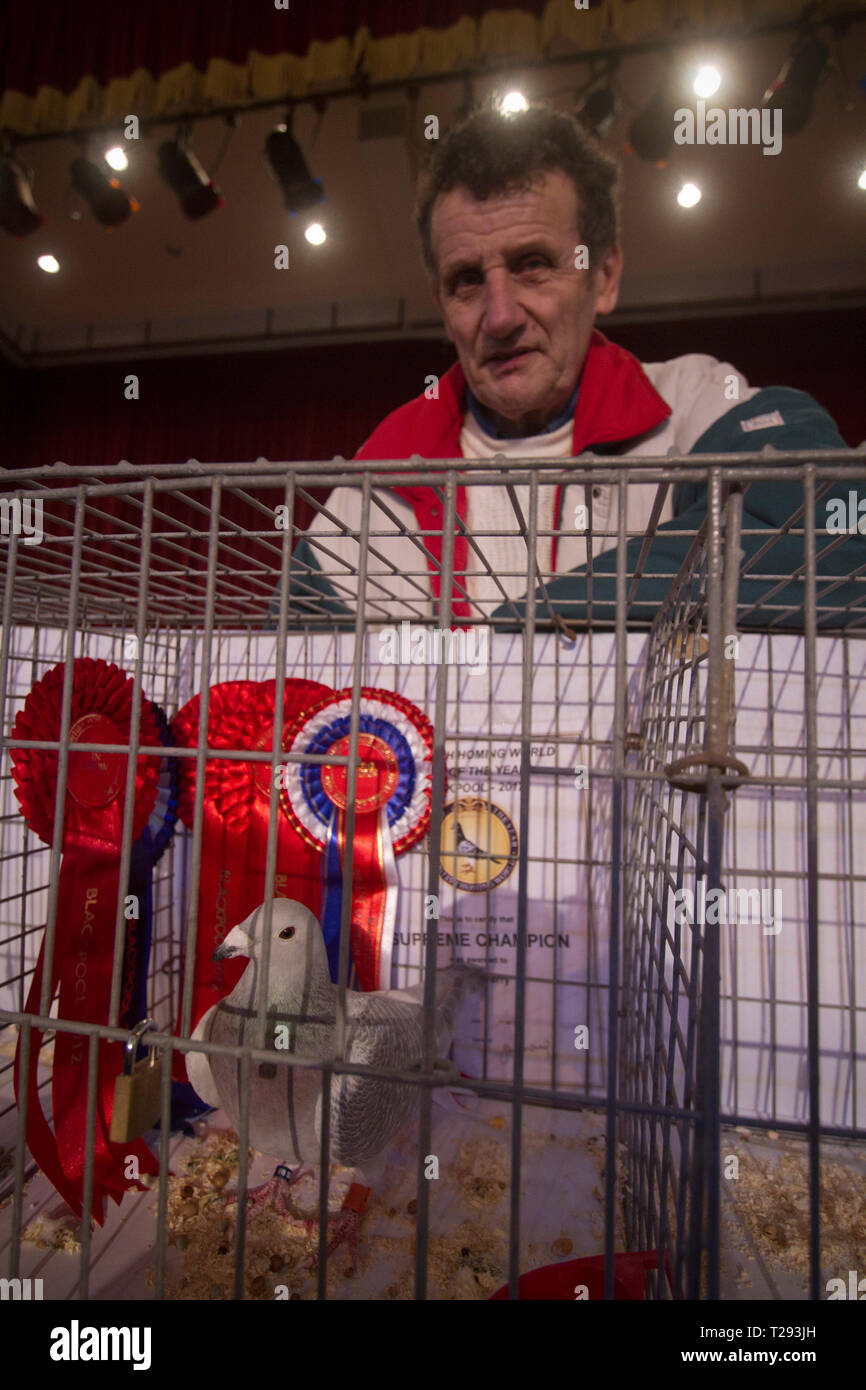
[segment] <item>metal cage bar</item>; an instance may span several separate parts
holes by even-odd
[[[2,1019],[20,1034],[19,1065],[26,1076],[35,1027],[46,1059],[58,1033],[89,1038],[83,1180],[85,1210],[93,1192],[99,1049],[126,1036],[118,1026],[124,939],[123,886],[131,865],[134,773],[139,756],[167,754],[196,767],[193,821],[158,871],[150,1000],[161,1022],[149,1039],[164,1053],[153,1290],[167,1295],[172,1054],[232,1055],[241,1072],[234,1297],[246,1296],[249,1076],[263,1062],[322,1072],[317,1298],[327,1298],[331,1098],[344,1078],[370,1071],[348,1057],[350,894],[342,900],[335,1056],[319,1063],[274,1052],[262,995],[251,1036],[233,1048],[192,1039],[192,972],[179,967],[196,954],[207,769],[218,760],[270,769],[264,879],[271,883],[277,866],[278,767],[284,763],[343,765],[351,787],[359,770],[359,695],[376,665],[372,644],[378,628],[404,620],[443,633],[486,629],[516,681],[512,733],[519,770],[508,779],[493,769],[501,695],[492,674],[479,702],[443,660],[424,667],[434,738],[428,861],[419,884],[439,900],[447,797],[458,798],[464,749],[487,749],[481,781],[489,805],[507,791],[518,847],[504,856],[516,887],[509,1067],[496,1050],[499,946],[482,948],[490,979],[481,1008],[477,1076],[461,1078],[463,1090],[510,1108],[508,1226],[501,1281],[516,1298],[531,1229],[521,1177],[533,1113],[561,1115],[578,1135],[583,1111],[602,1123],[604,1297],[616,1296],[619,1245],[657,1253],[647,1282],[650,1297],[719,1297],[722,1292],[722,1139],[736,1123],[802,1136],[808,1153],[809,1295],[821,1297],[823,1147],[836,1138],[864,1140],[856,1087],[865,1027],[859,918],[866,878],[854,855],[866,797],[860,730],[866,728],[866,677],[859,654],[866,623],[866,560],[844,536],[816,541],[820,504],[866,477],[865,451],[805,453],[547,461],[396,461],[3,471],[0,485],[42,503],[48,524],[38,547],[9,534],[0,551],[5,583],[1,640],[0,927],[6,949]],[[89,651],[118,655],[134,676],[114,929],[110,1010],[106,1023],[53,1017],[50,991],[68,768],[73,656]],[[372,1068],[381,1085],[418,1087],[414,1294],[426,1299],[440,1229],[425,1164],[433,1148],[433,1096],[454,1083],[435,1063],[434,1018],[439,935],[409,895],[422,949],[399,960],[400,982],[423,981],[424,1049],[419,1068]],[[675,905],[684,890],[724,891],[757,877],[806,900],[792,927],[806,948],[805,996],[799,1003],[774,935],[760,944],[766,982],[754,977],[755,948],[738,932],[724,945],[710,922],[678,920]],[[313,671],[352,694],[347,756],[285,753],[282,692],[291,671]],[[209,690],[233,671],[276,675],[274,733],[267,748],[210,746]],[[9,753],[34,748],[58,754],[53,846],[34,846],[12,799]],[[543,495],[576,487],[589,513],[579,605],[545,555],[551,542],[574,541],[566,514],[540,522]],[[197,747],[153,747],[140,738],[143,694],[176,708],[185,690],[202,692]],[[767,747],[737,727],[737,698],[755,668],[726,653],[726,640],[747,634],[766,651]],[[65,659],[59,738],[12,738],[12,722],[31,685]],[[326,485],[355,489],[361,501],[357,527],[318,503],[308,559],[294,563],[296,503]],[[678,536],[676,523],[661,521],[673,487],[705,484],[708,516],[697,534],[680,531],[686,559],[659,561],[658,539]],[[749,515],[750,488],[772,481],[802,483],[803,501],[776,531],[760,531]],[[835,885],[844,908],[838,931],[847,972],[841,997],[822,998],[829,972],[819,968],[826,891]],[[15,1146],[8,1241],[11,1277],[20,1271],[28,1093],[24,1086]],[[819,643],[836,641],[841,649],[841,733],[832,744],[821,722]],[[579,923],[580,951],[554,938],[549,962],[539,965],[530,945],[537,883],[544,882],[554,925]],[[782,1042],[794,1007],[806,1026],[807,1111],[795,1114]],[[803,643],[802,727],[791,732],[776,707],[785,676],[780,643]],[[440,527],[409,525],[389,489],[408,485],[436,490]],[[805,862],[785,861],[775,850],[783,830],[779,791],[803,810]],[[766,1021],[767,1106],[742,1061],[755,1041],[750,1006]],[[581,1016],[605,1021],[599,1049],[569,1059],[561,1041]],[[828,1009],[844,1030],[844,1088],[826,1083]],[[90,1297],[101,1237],[83,1223],[76,1297]],[[767,808],[769,858],[747,857],[749,796]],[[837,797],[842,828],[837,860],[822,848],[821,798]],[[644,530],[628,527],[628,490],[643,483],[657,489]],[[531,1059],[539,989],[544,989],[551,1042],[540,1072]],[[24,1008],[44,919],[45,971],[37,1013]],[[503,488],[512,510],[506,527],[484,524],[484,496]],[[489,881],[473,899],[490,939],[497,899]],[[345,883],[354,885],[354,800],[346,818]],[[473,489],[479,500],[474,522],[457,514],[457,487]],[[577,756],[590,773],[582,804],[570,798]],[[802,545],[800,568],[785,570],[786,541]],[[119,751],[115,743],[76,744],[93,755]],[[574,709],[574,670],[580,667],[584,707]],[[549,808],[544,837],[533,820],[544,797]],[[274,493],[288,514],[285,527],[274,524]],[[21,861],[21,884],[10,884],[5,866]],[[803,637],[788,639],[792,615],[802,617]],[[617,516],[592,497],[608,488]],[[393,542],[406,546],[406,564],[390,559]],[[267,978],[271,942],[266,929],[262,967]],[[493,558],[516,545],[514,565]],[[553,657],[539,668],[539,641]],[[470,610],[455,622],[452,601]]]

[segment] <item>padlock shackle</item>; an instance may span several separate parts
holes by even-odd
[[[137,1050],[142,1038],[148,1031],[155,1030],[157,1026],[153,1019],[144,1019],[139,1022],[130,1032],[124,1046],[124,1070],[128,1075],[127,1068],[131,1069],[135,1062]]]

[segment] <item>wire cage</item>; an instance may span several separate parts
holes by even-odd
[[[863,1128],[866,877],[855,855],[864,827],[866,557],[857,527],[835,536],[818,525],[827,499],[854,496],[866,473],[862,453],[788,454],[625,459],[358,462],[53,469],[3,475],[3,624],[0,654],[2,986],[0,1081],[0,1233],[11,1297],[37,1285],[47,1298],[197,1298],[818,1297],[866,1259]],[[238,977],[207,975],[210,948],[262,902],[267,938],[277,899],[301,896],[323,923],[335,989],[334,1049],[316,1061],[275,1042],[274,1012],[264,987],[234,1043],[193,1035],[202,1010]],[[354,1188],[333,1150],[337,1114],[327,1100],[352,1076],[418,1095],[415,1119],[388,1139],[360,1230],[360,1262],[328,1239]],[[375,872],[386,944],[365,979],[353,926],[375,836],[361,789],[376,738],[392,716],[414,750],[419,811],[410,834],[397,815]],[[283,1085],[306,1069],[322,1078],[317,1180],[297,1179],[294,1218],[247,1202],[247,1193],[286,1156],[255,1145],[262,1078]],[[350,995],[373,987],[410,991],[424,1016],[419,1053],[382,1066],[347,1054]],[[153,1052],[162,1062],[145,1128],[117,1142],[108,1134],[125,1067]],[[448,1058],[436,1054],[437,970],[458,959],[484,967],[483,987],[461,1003]],[[232,1062],[234,1103],[210,1113],[186,1085],[195,1058]],[[781,529],[751,525],[749,490],[768,480],[797,487],[800,500]],[[706,519],[671,563],[673,489],[707,488]],[[343,800],[324,847],[312,817],[321,789],[341,785]],[[418,525],[398,489],[431,488],[436,525]],[[333,743],[297,742],[324,708],[341,716]]]

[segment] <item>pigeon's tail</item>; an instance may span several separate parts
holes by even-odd
[[[436,1025],[437,1042],[442,1056],[446,1055],[451,1043],[458,1014],[466,998],[471,994],[482,991],[488,980],[488,973],[481,967],[462,962],[455,963],[437,972],[437,1002]]]

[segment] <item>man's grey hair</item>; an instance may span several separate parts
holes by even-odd
[[[471,110],[435,143],[419,175],[415,206],[415,218],[425,265],[434,276],[437,270],[432,248],[431,227],[434,204],[440,195],[462,186],[480,202],[494,195],[529,189],[545,172],[560,169],[574,182],[578,198],[578,241],[587,246],[590,265],[596,266],[605,252],[619,240],[619,166],[574,116],[541,103],[532,104],[524,111],[504,116],[494,102]]]

